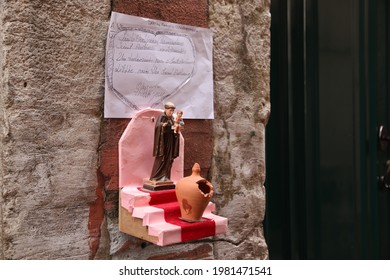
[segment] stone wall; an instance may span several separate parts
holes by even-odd
[[[212,0],[132,1],[119,0],[83,1],[0,1],[0,74],[1,84],[0,107],[0,259],[266,259],[268,255],[262,224],[265,210],[265,191],[263,185],[265,178],[264,133],[269,114],[269,85],[270,25],[269,0],[237,1]],[[187,147],[199,149],[199,135],[202,135],[202,150],[209,152],[201,155],[202,175],[211,180],[217,191],[214,198],[220,215],[229,218],[229,230],[227,234],[199,241],[163,247],[159,247],[119,232],[117,227],[118,193],[117,168],[117,142],[129,119],[103,119],[104,69],[105,39],[111,10],[136,15],[215,29],[214,43],[215,121],[186,120],[186,174],[196,158]]]
[[[3,117],[4,113],[4,109],[3,94],[1,94],[5,92],[6,88],[4,84],[4,79],[3,60],[4,62],[3,36],[0,35],[0,139],[0,143],[3,143],[3,131],[5,130],[4,123],[4,119]],[[3,213],[2,209],[3,209],[2,205],[4,205],[2,191],[3,193],[3,178],[2,155],[2,148],[0,145],[0,259],[4,259],[3,236],[3,230],[4,232],[3,223]],[[4,29],[3,12],[0,8],[0,34],[4,34]],[[0,0],[0,7],[3,7],[5,1]]]
[[[213,123],[214,132],[213,136],[214,140],[213,159],[211,176],[217,191],[216,202],[220,209],[219,215],[229,217],[229,232],[225,238],[215,243],[215,257],[219,259],[233,259],[268,258],[268,252],[263,233],[263,223],[265,212],[265,190],[263,185],[265,181],[265,126],[269,117],[270,109],[269,89],[270,61],[270,25],[269,0],[259,0],[255,1],[210,1],[210,27],[216,30],[214,41],[214,79],[215,101],[215,119]]]
[[[89,218],[89,204],[96,199],[95,190],[97,184],[98,150],[103,95],[105,41],[111,8],[110,1],[65,1],[61,0],[45,1],[34,0],[30,1],[2,1],[1,6],[2,35],[1,44],[1,116],[2,120],[1,141],[1,225],[2,257],[6,259],[88,259],[90,253],[88,224]]]

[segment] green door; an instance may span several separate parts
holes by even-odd
[[[385,141],[378,143],[378,129],[381,125],[390,131],[390,23],[390,5],[387,0],[372,1],[368,0],[290,0],[271,0],[271,115],[267,130],[267,173],[266,188],[267,192],[266,237],[270,253],[270,259],[390,259],[390,191],[377,181],[386,174],[386,162],[390,157],[390,153]]]

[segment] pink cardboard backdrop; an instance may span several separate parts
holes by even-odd
[[[147,108],[136,113],[126,128],[119,141],[119,188],[126,186],[141,187],[144,179],[149,179],[154,160],[153,153],[154,132],[155,122],[163,110]],[[176,182],[183,177],[184,161],[184,139],[182,135],[180,135],[180,147],[179,156],[174,161],[171,173],[171,180]]]

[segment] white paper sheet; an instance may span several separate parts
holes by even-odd
[[[104,114],[105,118],[130,118],[138,111],[149,107],[163,109],[163,104],[168,101],[173,102],[177,109],[184,110],[183,118],[194,119],[214,119],[213,98],[212,47],[213,33],[210,29],[178,24],[138,17],[112,12],[107,39],[106,56],[105,95]]]

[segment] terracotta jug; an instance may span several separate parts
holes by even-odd
[[[177,199],[179,203],[181,215],[180,219],[189,222],[195,222],[202,221],[202,216],[213,195],[213,187],[210,182],[200,176],[200,167],[198,163],[194,163],[192,170],[192,175],[183,178],[179,180],[176,184],[175,190]]]

